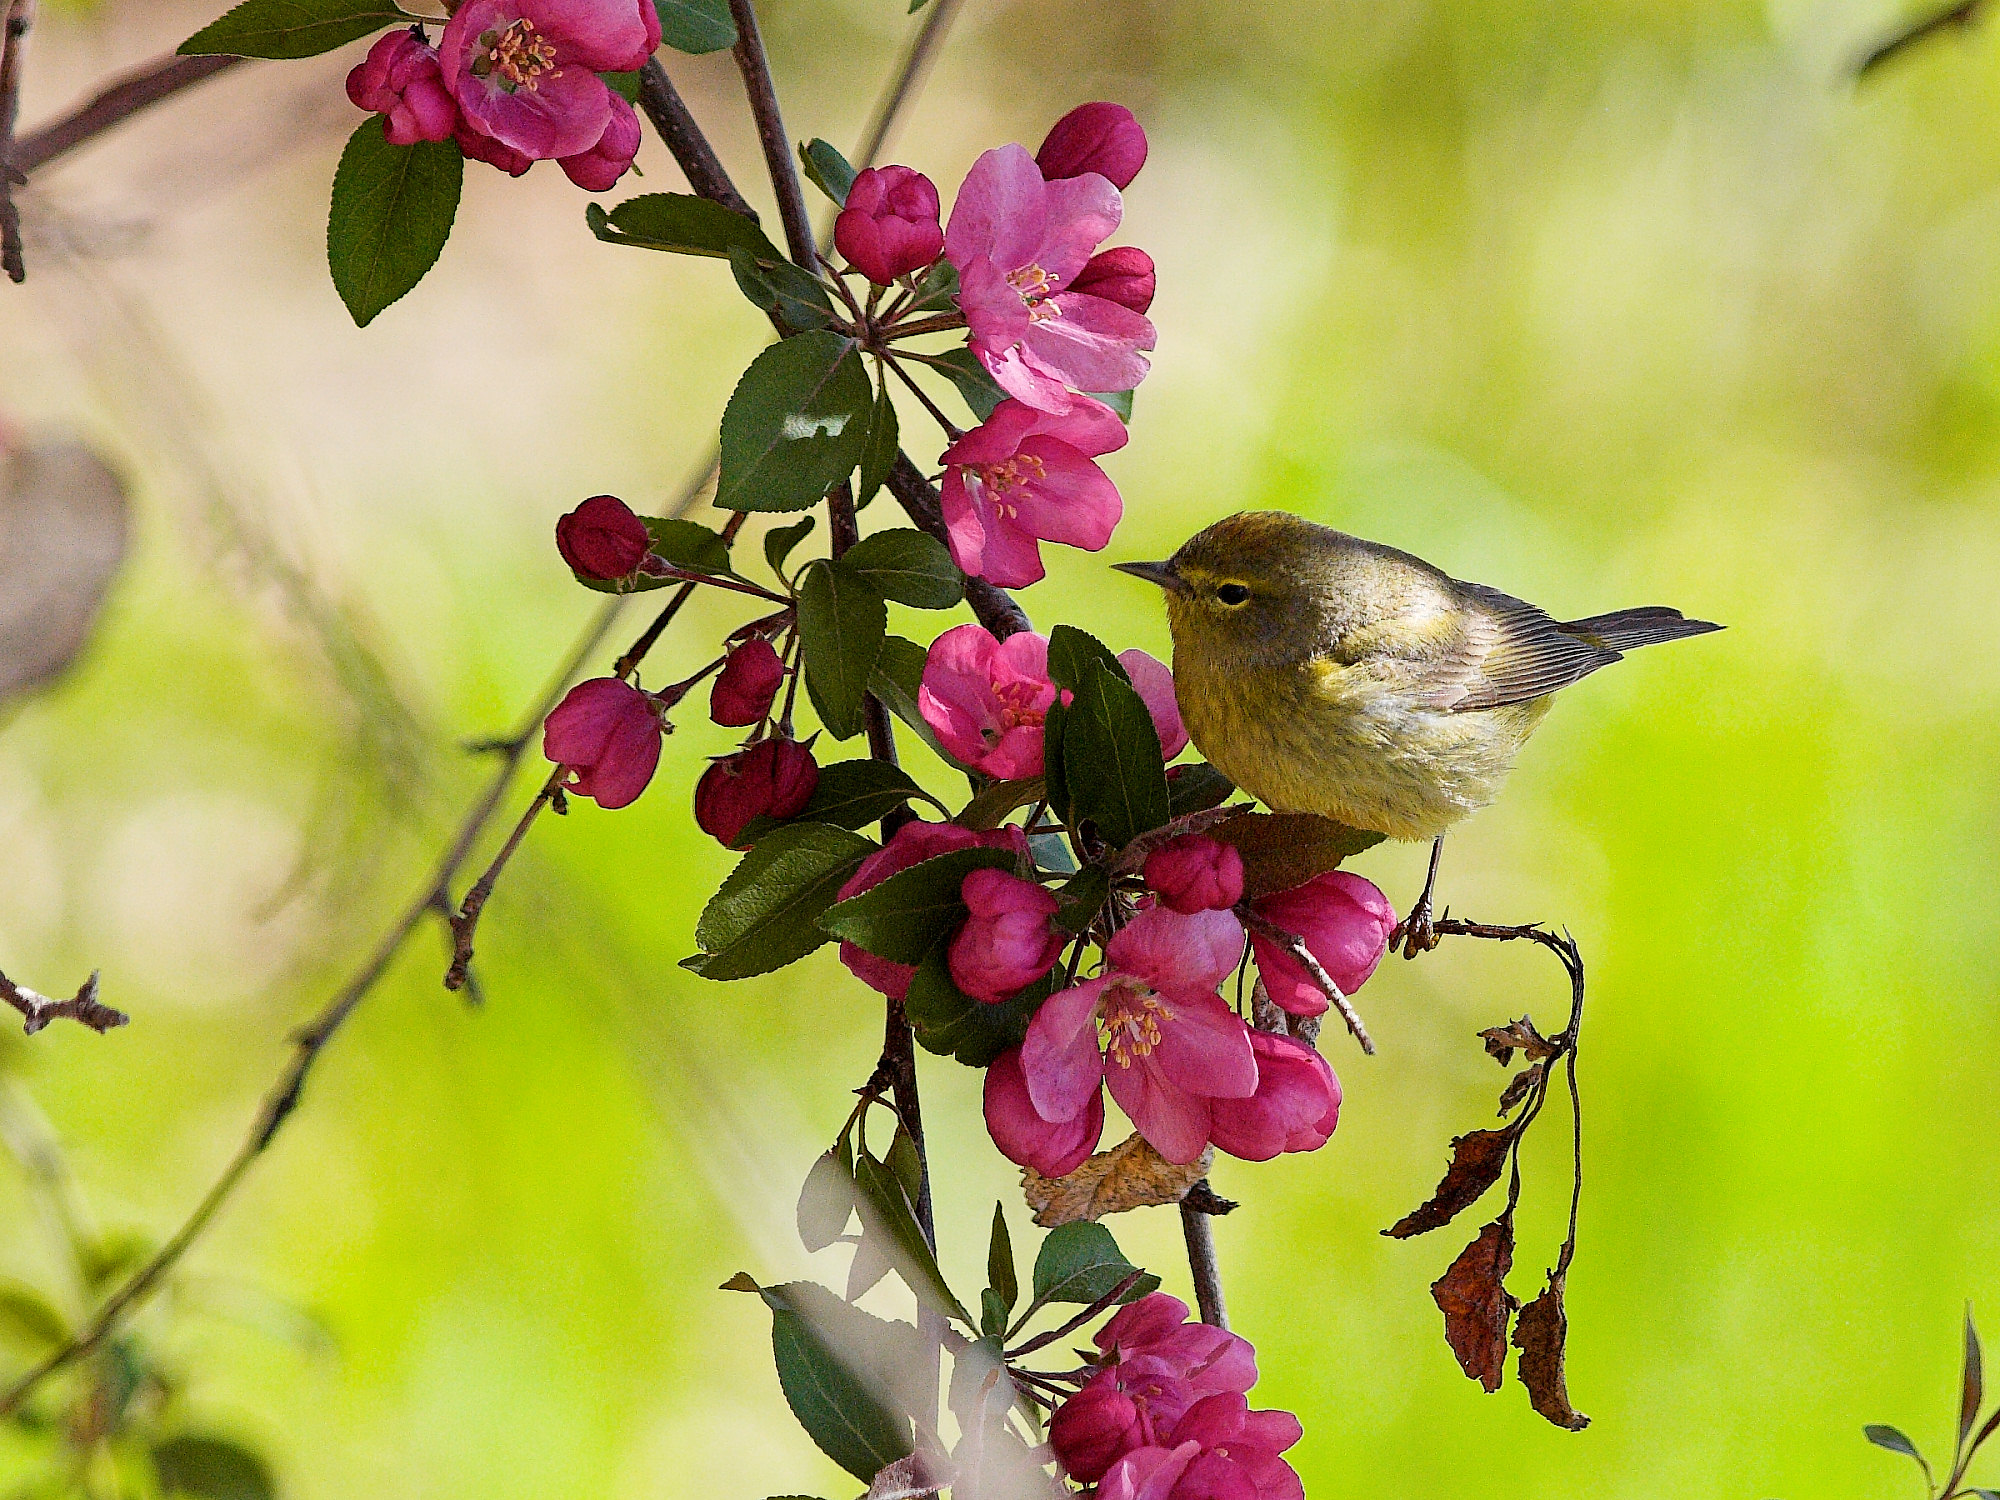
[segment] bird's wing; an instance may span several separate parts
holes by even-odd
[[[1473,614],[1457,659],[1456,683],[1439,697],[1440,705],[1456,712],[1492,709],[1531,700],[1565,687],[1600,667],[1620,659],[1621,652],[1566,633],[1562,625],[1538,607],[1483,585],[1460,583]]]

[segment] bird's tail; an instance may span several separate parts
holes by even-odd
[[[1651,606],[1626,609],[1561,624],[1557,627],[1561,632],[1616,651],[1626,651],[1653,644],[1717,631],[1725,627],[1710,622],[1686,618],[1678,611],[1667,607]]]

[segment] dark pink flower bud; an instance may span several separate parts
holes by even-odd
[[[1096,172],[1122,191],[1136,177],[1147,159],[1148,145],[1145,133],[1130,110],[1115,103],[1097,102],[1080,105],[1061,118],[1052,128],[1035,158],[1044,178],[1051,182]]]
[[[900,826],[884,848],[866,858],[838,891],[838,899],[846,900],[873,888],[891,876],[933,857],[967,848],[1007,848],[1019,856],[1027,853],[1025,835],[1017,824],[982,833],[948,823],[933,823],[918,819]],[[838,953],[842,963],[857,977],[886,996],[899,1001],[905,998],[915,968],[878,957],[850,942],[843,942]]]
[[[1147,856],[1143,869],[1143,881],[1173,910],[1186,915],[1203,910],[1227,910],[1241,900],[1244,888],[1243,858],[1235,847],[1201,835],[1182,835],[1162,845]]]
[[[766,738],[712,764],[699,780],[694,797],[696,823],[726,847],[735,847],[745,827],[759,817],[791,818],[804,809],[818,784],[819,768],[809,748],[792,739]]]
[[[892,165],[862,170],[856,177],[835,226],[835,245],[842,255],[875,284],[887,286],[898,277],[934,264],[944,249],[939,196],[930,179],[906,166]]]
[[[393,145],[407,146],[419,141],[439,142],[451,137],[459,119],[459,110],[443,78],[438,53],[424,42],[420,28],[388,32],[373,45],[364,60],[349,73],[346,83],[347,94],[356,107],[385,115],[384,137]]]
[[[1283,1152],[1308,1152],[1323,1146],[1336,1128],[1342,1095],[1338,1081],[1327,1061],[1312,1047],[1292,1037],[1252,1031],[1251,1040],[1259,1071],[1256,1093],[1248,1099],[1218,1099],[1211,1102],[1211,1141],[1221,1150],[1245,1160],[1266,1161]]]
[[[589,151],[559,159],[559,166],[575,185],[589,192],[602,192],[611,188],[630,168],[641,144],[641,131],[636,112],[622,96],[612,91],[609,97],[611,112],[602,137]]]
[[[711,717],[717,724],[735,727],[749,726],[762,720],[768,712],[785,675],[785,669],[778,653],[767,640],[757,637],[744,642],[731,651],[711,692]]]
[[[476,128],[472,123],[462,118],[452,136],[467,159],[485,162],[513,177],[522,177],[534,164],[535,159]]]
[[[1352,995],[1368,980],[1384,955],[1397,919],[1384,894],[1367,879],[1342,870],[1319,875],[1302,886],[1257,899],[1254,909],[1284,931],[1297,935],[1342,993]],[[1251,939],[1258,967],[1273,1003],[1296,1015],[1317,1015],[1327,1010],[1329,1001],[1308,973],[1276,940],[1253,929]]]
[[[1107,1370],[1094,1377],[1049,1416],[1048,1439],[1066,1475],[1080,1483],[1095,1483],[1123,1455],[1147,1444],[1152,1436],[1139,1403],[1119,1387],[1115,1371]]]
[[[622,808],[638,798],[652,778],[660,756],[663,723],[656,699],[620,679],[603,677],[576,685],[545,720],[544,755],[570,773],[565,789],[596,800],[603,809]]]
[[[1118,247],[1096,254],[1070,283],[1069,291],[1092,295],[1122,305],[1139,315],[1148,312],[1156,292],[1155,264],[1146,252],[1136,247]]]
[[[1051,926],[1059,904],[1054,895],[1039,885],[997,869],[978,869],[966,875],[961,894],[971,914],[948,947],[948,964],[955,983],[968,994],[988,1003],[1000,1003],[1049,971],[1062,951],[1066,937]]]
[[[583,577],[606,581],[625,577],[637,569],[651,548],[651,537],[643,522],[617,497],[602,495],[590,498],[558,520],[555,531],[558,549],[566,564]]]
[[[1071,1119],[1055,1123],[1038,1114],[1028,1089],[1020,1048],[1014,1048],[997,1059],[987,1070],[983,1092],[983,1113],[990,1134],[999,1152],[1018,1165],[1028,1166],[1048,1177],[1060,1177],[1075,1169],[1091,1154],[1101,1137],[1105,1116],[1102,1088],[1095,1091]]]

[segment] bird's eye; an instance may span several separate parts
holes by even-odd
[[[1225,605],[1235,607],[1248,602],[1251,596],[1251,589],[1240,583],[1231,582],[1219,585],[1215,592],[1216,598]]]

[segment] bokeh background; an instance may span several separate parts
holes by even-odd
[[[1641,655],[1565,694],[1502,801],[1450,841],[1442,894],[1462,915],[1568,924],[1592,965],[1583,1065],[1587,1185],[1570,1295],[1570,1390],[1594,1425],[1572,1436],[1459,1375],[1426,1290],[1466,1235],[1393,1243],[1377,1233],[1435,1184],[1448,1136],[1487,1122],[1500,1077],[1473,1032],[1526,1009],[1553,1029],[1565,992],[1547,956],[1462,944],[1384,970],[1360,996],[1382,1055],[1333,1048],[1348,1106],[1326,1151],[1215,1174],[1243,1209],[1217,1225],[1234,1317],[1261,1352],[1259,1400],[1303,1415],[1297,1464],[1314,1495],[1815,1497],[1905,1494],[1914,1477],[1859,1436],[1863,1421],[1895,1422],[1940,1449],[1955,1409],[1958,1321],[1968,1300],[2000,1332],[2000,1220],[1993,1211],[2000,783],[2000,30],[1947,34],[1855,88],[1851,59],[1905,16],[1884,0],[1115,0],[975,0],[894,153],[950,187],[984,146],[1026,141],[1083,98],[1131,102],[1154,140],[1126,224],[1160,264],[1159,353],[1114,472],[1130,515],[1106,559],[1057,550],[1027,608],[1166,655],[1158,602],[1104,561],[1159,556],[1200,525],[1243,506],[1279,506],[1398,545],[1571,615],[1658,601],[1729,623],[1728,634]],[[340,57],[245,68],[103,138],[26,193],[31,280],[0,288],[0,409],[19,431],[83,434],[131,479],[134,543],[93,645],[69,676],[0,723],[0,965],[55,992],[97,966],[131,1028],[0,1042],[0,1074],[47,1117],[101,1222],[164,1234],[234,1148],[300,1022],[407,902],[485,768],[460,743],[510,729],[595,608],[555,559],[553,517],[602,490],[654,509],[682,486],[764,328],[718,266],[599,246],[551,168],[516,183],[475,167],[444,264],[366,333],[349,325],[322,263],[326,185],[349,129]],[[690,827],[686,790],[725,737],[691,704],[652,791],[628,812],[544,820],[490,908],[480,941],[481,1010],[441,990],[442,939],[423,930],[327,1055],[295,1120],[139,1333],[185,1380],[188,1411],[269,1455],[286,1496],[578,1500],[851,1492],[782,1409],[758,1305],[713,1290],[732,1271],[839,1278],[845,1251],[805,1257],[788,1229],[791,1195],[877,1053],[880,1012],[826,954],[773,980],[710,986],[678,969],[699,903],[731,861]],[[911,23],[893,0],[768,0],[765,18],[793,134],[849,142]],[[23,106],[29,126],[210,18],[214,0],[44,5]],[[982,1136],[973,1073],[925,1060],[946,1270],[975,1285],[996,1197],[1031,1242],[1010,1173]],[[0,1273],[74,1298],[26,1179],[0,1161]],[[1518,1288],[1531,1292],[1557,1241],[1568,1163],[1553,1123],[1530,1154]],[[742,183],[759,174],[727,56],[672,64]],[[1187,1295],[1175,1218],[1153,1209],[1115,1223],[1122,1244]],[[649,670],[667,682],[742,614],[725,602],[690,611]],[[1422,851],[1383,848],[1358,864],[1406,904]],[[649,140],[640,191],[681,186]],[[0,1439],[0,1488],[37,1450]]]

